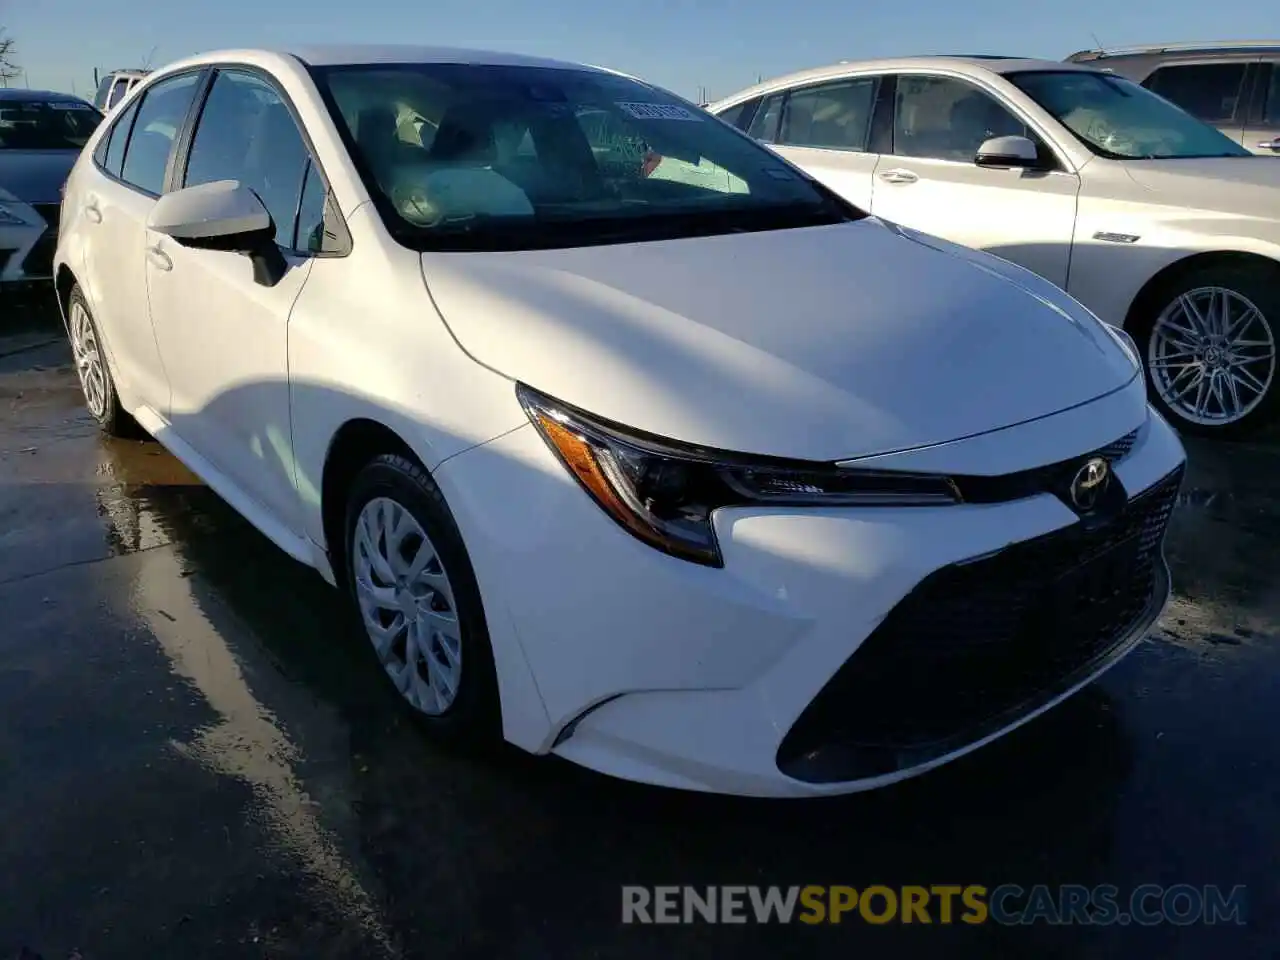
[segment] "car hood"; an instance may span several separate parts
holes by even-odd
[[[732,451],[819,460],[848,458],[958,439],[1053,414],[1117,390],[1137,374],[1136,360],[1090,313],[1046,282],[1009,263],[869,219],[835,226],[582,248],[495,253],[425,253],[424,278],[438,309],[462,348],[483,365],[601,417],[668,438]]]
[[[1136,185],[1168,202],[1195,209],[1221,210],[1268,218],[1280,218],[1280,164],[1275,157],[1250,156],[1174,160],[1124,161],[1126,172]]]
[[[79,150],[47,150],[43,151],[11,150],[0,150],[0,185],[19,200],[29,203],[55,203],[60,201],[60,191],[79,155]]]

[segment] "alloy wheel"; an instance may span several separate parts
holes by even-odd
[[[1194,288],[1180,295],[1161,312],[1152,329],[1148,345],[1148,365],[1154,389],[1170,409],[1191,423],[1203,426],[1224,426],[1237,422],[1253,411],[1265,398],[1275,379],[1277,350],[1274,333],[1265,315],[1247,298],[1234,290],[1216,286]]]
[[[462,638],[453,589],[439,554],[421,524],[405,506],[386,496],[369,500],[357,518],[351,550],[357,600],[364,626],[382,665],[403,697],[416,709],[435,717],[447,711],[457,698],[462,675]]]
[[[99,421],[107,414],[107,382],[104,363],[98,339],[87,309],[76,300],[70,306],[70,336],[74,360],[88,411]]]

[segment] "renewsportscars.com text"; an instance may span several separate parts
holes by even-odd
[[[813,925],[852,922],[883,924],[1120,925],[1245,924],[1247,889],[1240,885],[1227,889],[1212,885],[1139,885],[1125,892],[1115,885],[1004,886],[957,885],[853,886],[622,886],[622,923],[627,924],[787,924],[796,922]]]

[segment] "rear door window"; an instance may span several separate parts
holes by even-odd
[[[138,109],[138,103],[133,103],[115,119],[103,142],[106,143],[105,155],[100,160],[104,169],[113,176],[119,178],[121,174],[125,152],[129,137]]]
[[[778,141],[782,145],[853,151],[867,150],[869,128],[879,79],[872,77],[861,77],[833,83],[793,90],[787,100]]]
[[[1223,63],[1173,65],[1159,68],[1145,81],[1143,85],[1176,104],[1197,118],[1209,122],[1231,121],[1237,117],[1247,65],[1244,61]]]
[[[157,196],[163,191],[168,160],[176,137],[185,120],[194,96],[199,73],[190,73],[164,79],[147,89],[141,97],[119,177],[134,187]]]

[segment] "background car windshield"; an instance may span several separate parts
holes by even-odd
[[[1251,155],[1215,128],[1196,119],[1170,102],[1127,79],[1091,72],[1046,72],[1014,73],[1007,78],[1057,119],[1097,154],[1118,159],[1165,159]]]
[[[81,149],[101,120],[101,115],[86,103],[75,101],[7,101],[0,103],[0,149],[43,150]]]
[[[348,141],[393,230],[414,243],[470,232],[479,247],[485,234],[500,246],[542,243],[572,235],[572,242],[616,242],[650,236],[656,223],[680,221],[677,231],[704,233],[767,227],[729,223],[734,215],[801,214],[826,222],[850,217],[850,212],[768,151],[702,111],[650,86],[623,77],[583,70],[443,64],[328,68],[316,72]]]

